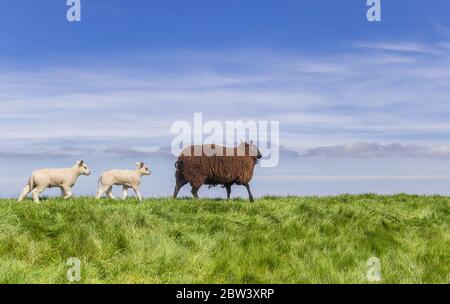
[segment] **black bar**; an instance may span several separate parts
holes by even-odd
[[[302,302],[306,303],[330,299],[334,302],[338,300],[357,300],[361,303],[367,300],[376,301],[386,301],[386,296],[384,292],[395,293],[403,300],[417,300],[423,297],[437,296],[448,294],[449,285],[388,285],[378,284],[356,285],[283,285],[261,284],[237,285],[203,284],[185,285],[181,284],[167,285],[84,285],[73,284],[69,285],[1,285],[0,290],[3,296],[9,293],[17,301],[23,296],[30,296],[31,291],[35,301],[40,297],[48,299],[50,294],[54,295],[59,292],[74,301],[84,301],[94,296],[102,298],[106,297],[126,303],[140,299],[147,299],[143,303],[150,303],[154,300],[176,303],[279,303]],[[30,293],[24,292],[19,292],[22,288],[25,292],[29,289]]]

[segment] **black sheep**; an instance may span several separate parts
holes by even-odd
[[[223,185],[227,191],[227,199],[230,198],[232,184],[242,185],[246,187],[248,192],[250,201],[254,202],[249,183],[253,176],[254,167],[262,156],[260,152],[254,144],[242,143],[239,146],[232,148],[216,145],[211,145],[191,146],[183,150],[175,164],[176,170],[175,176],[176,178],[176,184],[174,194],[175,199],[179,191],[183,186],[189,183],[192,188],[191,192],[194,198],[199,198],[197,194],[200,187],[205,184],[210,186]]]

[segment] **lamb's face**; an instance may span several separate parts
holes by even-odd
[[[87,165],[86,164],[83,160],[77,162],[78,166],[78,167],[80,174],[85,175],[87,176],[91,174],[91,172]]]
[[[148,166],[144,165],[141,169],[142,175],[151,175],[151,171],[149,170]]]
[[[147,166],[142,162],[138,163],[136,163],[138,167],[138,169],[142,176],[143,175],[150,175],[151,173],[151,171],[150,171],[148,166]]]

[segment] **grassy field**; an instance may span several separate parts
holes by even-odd
[[[69,268],[66,264],[67,258],[76,257],[81,261],[81,283],[367,283],[367,260],[374,256],[381,259],[382,283],[450,283],[450,198],[437,196],[380,196],[367,194],[357,196],[345,195],[334,197],[265,197],[252,204],[245,200],[235,200],[227,202],[222,200],[150,199],[141,204],[132,199],[123,202],[107,200],[97,201],[91,198],[80,198],[68,200],[49,199],[37,204],[27,201],[20,203],[10,200],[0,200],[0,283],[68,283],[66,275]]]

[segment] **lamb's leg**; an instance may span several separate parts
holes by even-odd
[[[127,197],[128,192],[128,188],[127,186],[123,186],[122,195],[122,200],[125,200]]]
[[[68,198],[72,197],[72,195],[71,188],[67,186],[63,186],[61,187],[64,199],[70,199]]]
[[[175,188],[173,197],[176,198],[178,194],[178,193],[180,190],[187,182],[182,183],[177,182]]]
[[[247,189],[249,196],[249,198],[250,202],[254,202],[253,196],[251,192],[249,184],[245,184],[245,186]]]
[[[33,200],[35,203],[39,203],[39,197],[40,193],[42,193],[45,189],[47,187],[41,187],[39,186],[34,189],[33,188],[32,194]]]
[[[135,193],[139,200],[140,201],[142,201],[142,198],[139,187],[137,186],[132,186],[133,189]]]
[[[103,193],[101,189],[98,189],[96,194],[95,197],[96,199],[100,199]]]
[[[230,184],[226,184],[225,186],[227,193],[227,200],[231,199],[230,198],[231,190],[231,186]]]
[[[97,191],[95,198],[98,199],[100,199],[103,193],[102,187],[101,189],[100,187]]]
[[[67,194],[63,187],[60,188],[61,192],[61,196],[64,198],[65,198]]]
[[[109,188],[106,192],[107,196],[111,199],[115,199],[114,195],[112,193],[112,186],[110,187]]]
[[[18,199],[19,202],[23,200],[31,191],[32,190],[28,184],[22,191]]]
[[[96,199],[100,199],[104,192],[105,193],[109,188],[109,187],[102,184],[101,184],[97,191],[96,195]]]

